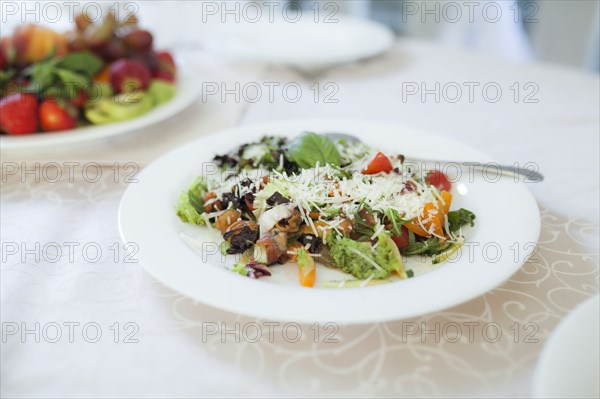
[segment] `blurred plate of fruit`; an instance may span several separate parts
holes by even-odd
[[[153,35],[140,27],[135,16],[119,22],[110,11],[100,22],[93,23],[83,15],[76,16],[74,29],[65,33],[58,33],[47,27],[31,24],[18,26],[11,36],[0,38],[0,149],[5,150],[41,148],[100,139],[137,130],[165,119],[184,109],[197,98],[198,89],[191,74],[177,66],[171,53],[153,48]]]

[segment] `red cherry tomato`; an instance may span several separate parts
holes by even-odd
[[[450,192],[452,186],[450,181],[444,173],[440,171],[434,170],[435,171],[430,171],[426,179],[426,182],[442,191],[444,190]]]
[[[362,172],[364,174],[369,175],[376,174],[382,172],[388,173],[392,171],[392,165],[389,159],[382,152],[378,152],[374,158]]]
[[[391,237],[394,242],[400,251],[401,250],[406,249],[409,243],[409,236],[408,229],[402,225],[401,230],[401,234],[400,236],[394,235]]]

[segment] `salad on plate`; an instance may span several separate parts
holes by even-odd
[[[278,264],[297,263],[299,284],[306,287],[315,287],[318,264],[347,273],[349,279],[324,281],[322,286],[328,288],[361,287],[414,277],[414,271],[405,267],[406,257],[423,256],[433,265],[444,262],[457,251],[465,241],[462,227],[474,225],[475,214],[465,209],[452,209],[451,182],[445,174],[436,170],[421,172],[401,155],[384,153],[361,142],[334,141],[324,135],[305,131],[291,141],[284,137],[264,136],[261,140],[241,145],[228,153],[215,156],[209,168],[182,193],[176,208],[176,215],[184,222],[219,231],[223,239],[220,247],[222,254],[237,255],[237,261],[230,271],[252,278],[269,277]]]

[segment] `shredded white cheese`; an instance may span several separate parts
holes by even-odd
[[[371,274],[368,278],[361,283],[360,286],[362,288],[368,285],[373,278],[374,278],[374,274]]]

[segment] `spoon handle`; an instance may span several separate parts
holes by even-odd
[[[404,162],[408,162],[426,164],[437,164],[438,167],[443,164],[450,164],[467,167],[471,170],[481,171],[487,174],[493,175],[498,173],[507,177],[515,177],[518,175],[524,177],[527,182],[541,182],[544,180],[544,176],[536,170],[514,166],[505,165],[501,165],[494,162],[487,163],[471,162],[461,162],[455,161],[433,160],[409,158]]]
[[[482,171],[485,173],[499,173],[504,176],[509,177],[515,177],[518,175],[525,177],[525,182],[541,182],[544,180],[544,176],[536,170],[505,165],[500,165],[494,162],[487,163],[455,161],[435,160],[411,158],[405,161],[409,162],[425,164],[436,164],[438,169],[441,164],[448,164],[463,165],[468,167],[472,170]],[[323,133],[332,140],[344,140],[350,142],[360,142],[362,141],[353,135],[342,133]],[[432,170],[437,168],[428,168]]]

